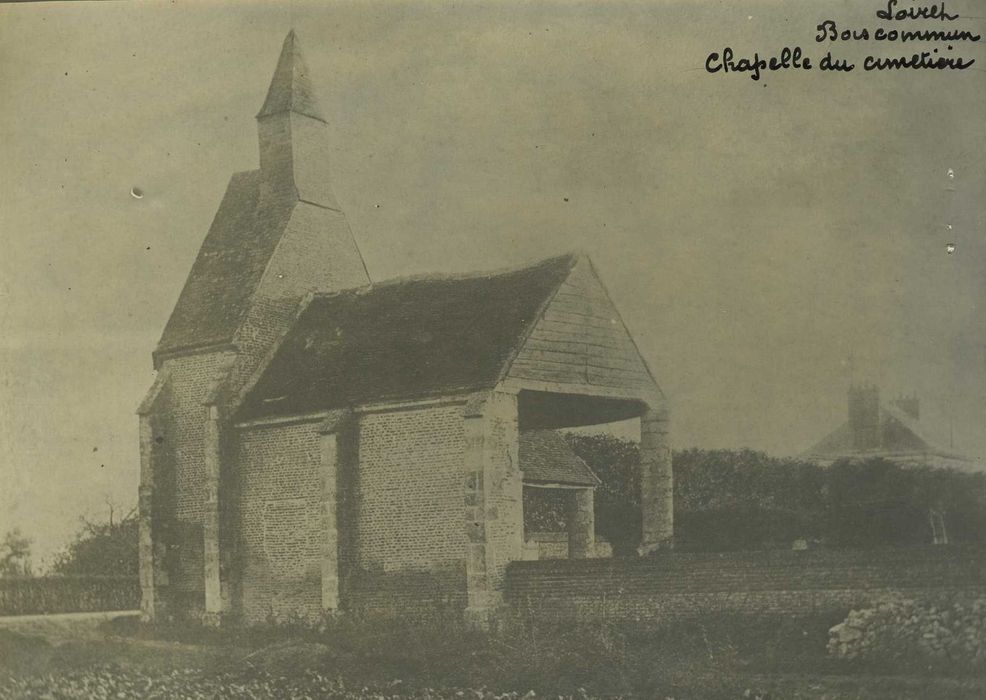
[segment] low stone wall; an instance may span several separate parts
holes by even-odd
[[[536,559],[540,560],[557,559],[564,559],[568,558],[568,535],[564,532],[535,532],[528,535],[526,544],[531,545],[537,548],[537,555]]]
[[[525,546],[531,549],[537,555],[529,559],[568,559],[569,551],[568,534],[564,532],[533,532],[528,534]],[[603,558],[612,556],[612,547],[607,541],[597,535],[594,544],[594,557]]]
[[[777,551],[726,553],[661,553],[645,558],[534,561],[512,562],[507,571],[506,598],[516,612],[549,620],[622,620],[648,623],[678,620],[710,613],[768,615],[798,615],[841,612],[877,601],[896,591],[913,596],[959,590],[986,592],[986,549],[948,546],[904,549]]]

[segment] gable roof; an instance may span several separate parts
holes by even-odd
[[[576,455],[562,434],[554,430],[521,431],[519,438],[519,462],[525,482],[593,487],[598,486],[601,482],[582,459]]]
[[[616,392],[621,394],[646,395],[657,401],[664,398],[620,315],[588,257],[582,257],[549,302],[507,371],[507,379],[525,383],[543,383],[599,392]]]
[[[461,277],[434,277],[399,280],[328,295],[315,295],[247,397],[241,410],[244,418],[296,415],[390,399],[424,397],[493,387],[541,311],[570,272],[578,257],[570,254],[548,259],[524,268],[500,273]]]
[[[261,175],[259,169],[234,174],[155,351],[155,356],[172,351],[195,347],[202,347],[230,342],[248,310],[250,300],[290,217],[293,201],[269,201],[258,209]]]

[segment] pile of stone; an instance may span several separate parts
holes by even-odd
[[[829,630],[828,654],[839,658],[893,661],[920,659],[952,662],[964,665],[986,666],[986,598],[956,596],[948,600],[916,600],[904,598],[891,598],[871,608],[851,611],[845,621]]]

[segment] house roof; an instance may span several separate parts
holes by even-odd
[[[854,448],[850,426],[848,421],[829,434],[803,454],[807,458],[832,460],[865,454],[874,456],[887,455],[926,454],[961,460],[966,459],[957,454],[952,453],[939,446],[925,434],[919,422],[894,405],[880,405],[880,444],[878,448],[861,452]]]
[[[157,347],[155,356],[175,350],[220,344],[231,341],[249,307],[249,303],[290,215],[294,201],[270,201],[258,209],[260,186],[260,170],[234,174]]]
[[[337,293],[314,296],[247,397],[241,411],[241,418],[296,415],[376,401],[424,397],[493,387],[541,312],[578,260],[571,254],[548,259],[522,269],[471,276],[402,279]]]
[[[521,431],[519,438],[519,461],[525,482],[593,487],[598,486],[601,482],[582,459],[576,455],[562,434],[553,430]]]

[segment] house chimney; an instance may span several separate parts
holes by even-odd
[[[911,418],[917,421],[920,417],[919,397],[915,394],[908,396],[901,396],[895,399],[892,404]]]
[[[853,451],[879,449],[881,442],[879,389],[874,385],[862,385],[860,386],[851,386],[849,390],[849,422]]]

